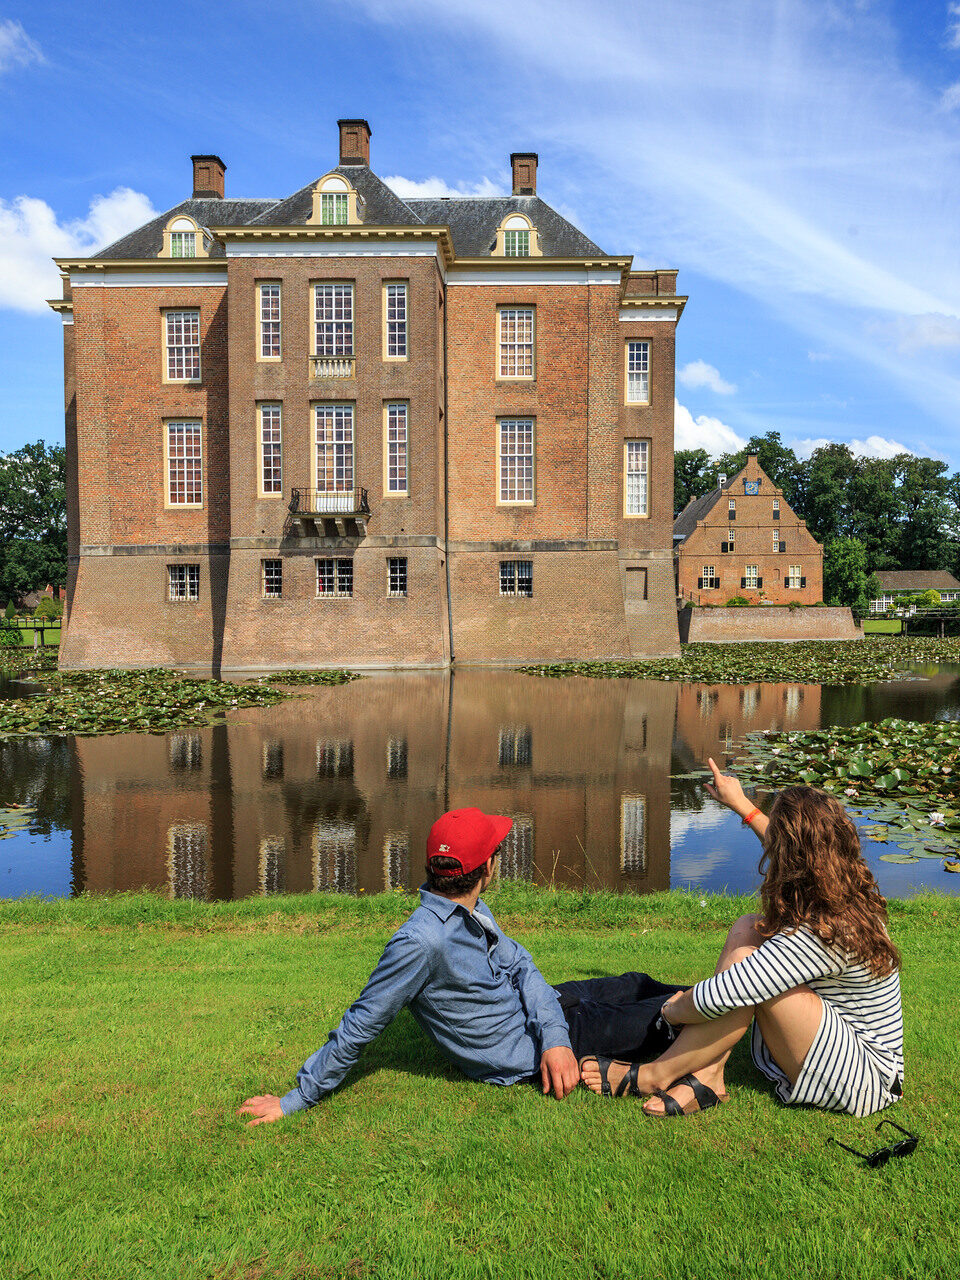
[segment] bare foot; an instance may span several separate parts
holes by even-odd
[[[685,1114],[693,1114],[702,1110],[691,1087],[678,1081],[663,1092],[673,1098]],[[720,1102],[728,1101],[722,1073],[709,1073],[702,1071],[694,1076],[700,1083],[713,1090]],[[666,1108],[662,1098],[650,1097],[643,1104],[644,1113],[651,1116],[663,1117],[666,1113]]]

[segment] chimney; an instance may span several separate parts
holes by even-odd
[[[514,195],[535,195],[538,160],[538,155],[534,153],[512,153],[510,158],[512,170],[512,191]]]
[[[223,199],[225,190],[225,164],[217,155],[192,155],[191,159],[193,164],[193,198],[212,198]]]
[[[719,487],[721,490],[726,483],[727,477],[725,473],[719,473]]]
[[[342,119],[338,122],[340,141],[339,165],[360,165],[369,166],[371,128],[367,121],[362,119]]]

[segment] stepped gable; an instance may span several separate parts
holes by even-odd
[[[698,521],[703,520],[723,494],[730,490],[738,478],[742,477],[744,469],[728,478],[722,486],[715,486],[706,494],[691,500],[675,520],[673,528],[674,537],[686,537],[696,529]]]
[[[362,199],[362,219],[366,226],[408,226],[421,224],[422,219],[365,165],[352,166],[342,165],[326,172],[340,174],[352,185]],[[290,226],[305,225],[312,214],[314,193],[318,177],[286,199],[278,202],[255,218],[250,219],[251,224],[257,226]]]
[[[423,223],[433,226],[449,226],[456,255],[460,257],[490,256],[495,245],[497,229],[507,215],[519,213],[528,217],[538,233],[543,257],[602,257],[604,251],[539,197],[514,195],[498,197],[453,197],[408,199],[407,203]]]
[[[94,259],[145,259],[157,257],[162,249],[164,228],[175,215],[182,214],[192,217],[202,228],[225,225],[246,225],[277,203],[275,199],[211,198],[190,198],[175,206],[93,255]],[[225,256],[224,246],[215,240],[209,246],[209,258],[221,258]]]

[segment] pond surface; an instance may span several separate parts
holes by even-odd
[[[758,887],[759,844],[693,780],[673,777],[702,766],[709,754],[724,764],[745,732],[771,728],[806,729],[898,717],[922,721],[960,717],[960,671],[928,668],[922,678],[865,686],[770,685],[714,686],[633,680],[541,679],[501,670],[381,674],[335,688],[319,687],[276,707],[231,712],[221,724],[171,734],[0,740],[0,803],[28,804],[35,810],[28,829],[0,842],[0,896],[153,888],[181,897],[229,899],[258,894],[323,890],[370,893],[419,885],[427,829],[444,809],[472,805],[513,816],[515,824],[500,862],[500,875],[539,883],[645,892],[680,886],[748,893]],[[939,859],[900,866],[877,861],[893,847],[864,843],[865,853],[885,895],[908,896],[924,885],[960,893],[960,877],[943,872]]]

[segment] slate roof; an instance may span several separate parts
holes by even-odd
[[[362,197],[361,220],[370,226],[449,226],[457,257],[488,257],[495,244],[497,228],[505,217],[517,211],[529,217],[539,234],[542,254],[547,257],[601,257],[604,251],[538,196],[466,197],[401,199],[365,165],[342,166],[330,171],[342,174]],[[294,226],[306,223],[312,212],[315,180],[284,199],[187,199],[92,256],[103,259],[142,259],[156,257],[162,248],[162,233],[169,220],[179,213],[191,216],[201,227],[228,226]],[[216,241],[209,250],[211,258],[225,257],[224,247]]]
[[[597,245],[537,196],[504,196],[500,197],[462,197],[409,199],[407,203],[425,225],[449,225],[456,255],[460,257],[489,256],[495,244],[497,228],[505,217],[512,213],[524,213],[539,232],[541,252],[546,257],[585,257],[600,256],[604,253]]]
[[[162,248],[162,233],[169,220],[177,214],[185,214],[193,218],[202,227],[221,225],[245,225],[277,203],[272,199],[240,199],[192,198],[182,202],[93,255],[94,258],[111,259],[144,259],[158,256]],[[210,246],[209,257],[225,257],[225,251],[222,245],[215,242]]]
[[[960,582],[946,570],[931,570],[927,571],[909,570],[898,570],[896,571],[876,571],[875,575],[883,590],[905,591],[916,592],[930,589],[941,590],[960,590]]]
[[[707,493],[696,499],[691,499],[675,520],[673,530],[675,537],[682,535],[684,539],[696,529],[698,521],[703,520],[723,494],[730,490],[734,483],[743,472],[730,476],[722,486],[716,486]]]
[[[345,177],[363,199],[361,216],[364,223],[373,226],[407,226],[420,224],[421,218],[366,166],[340,166],[330,172],[338,173]],[[319,175],[313,181],[289,197],[274,204],[270,208],[251,220],[256,226],[284,226],[305,224],[312,213],[312,193],[320,176],[326,175]]]

